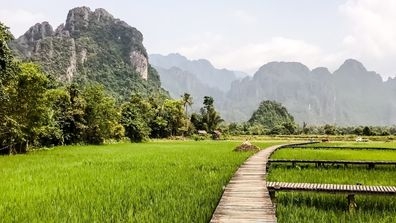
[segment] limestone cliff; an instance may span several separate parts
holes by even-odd
[[[149,64],[146,50],[142,44],[143,36],[141,32],[125,23],[125,22],[115,18],[104,9],[97,9],[92,11],[87,7],[78,7],[69,11],[65,24],[61,24],[54,30],[52,26],[47,22],[38,23],[33,26],[23,35],[10,44],[18,56],[23,59],[35,61],[42,65],[43,69],[50,74],[56,79],[62,82],[69,82],[73,81],[84,82],[97,82],[103,84],[110,90],[125,97],[129,97],[127,91],[132,91],[143,87],[141,86],[160,88],[159,77],[153,68]]]

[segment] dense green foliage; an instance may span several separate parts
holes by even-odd
[[[191,121],[197,130],[204,130],[210,133],[212,133],[217,130],[218,130],[219,124],[223,122],[224,121],[216,110],[214,106],[214,99],[210,96],[205,96],[204,99],[203,104],[204,106],[200,109],[200,113],[193,113],[191,117]]]
[[[227,132],[232,135],[283,135],[298,134],[302,132],[298,130],[298,127],[294,120],[293,116],[289,114],[286,108],[279,103],[275,101],[270,101],[262,101],[256,111],[254,111],[251,117],[248,122],[242,123],[230,123],[227,127]]]
[[[331,195],[323,193],[301,193],[279,192],[277,195],[277,214],[279,222],[394,222],[395,213],[395,199],[392,197],[372,195],[356,195],[356,200],[358,207],[355,213],[347,213],[347,198],[343,195]],[[346,184],[353,184],[396,186],[396,179],[394,178],[395,170],[395,166],[377,166],[373,169],[369,169],[365,166],[353,165],[346,167],[342,165],[330,165],[323,167],[317,168],[313,165],[303,164],[293,167],[283,164],[271,165],[267,179],[271,181],[294,182],[321,183]],[[396,153],[392,150],[356,149],[354,150],[345,148],[339,149],[314,149],[310,148],[286,149],[277,150],[270,158],[284,159],[357,160],[396,160]],[[391,147],[393,143],[326,143],[322,144],[307,145],[307,147],[326,146],[379,147]]]
[[[178,100],[174,100],[159,98],[150,98],[146,99],[139,95],[133,95],[129,101],[123,104],[122,109],[122,117],[121,122],[125,129],[126,136],[128,136],[133,142],[140,142],[146,140],[150,137],[155,138],[163,138],[173,136],[179,136],[186,132],[185,126],[188,121],[186,114],[184,112],[183,103],[182,99]]]
[[[274,101],[267,101],[260,102],[260,104],[257,110],[253,112],[252,116],[248,122],[251,126],[264,129],[262,133],[268,132],[271,134],[294,134],[296,127],[293,116],[290,115],[285,107],[278,103]]]
[[[127,95],[132,94],[129,100],[123,103],[116,100],[104,86],[91,81],[83,82],[79,84],[61,84],[54,80],[52,75],[45,74],[39,66],[32,63],[18,62],[13,56],[8,47],[7,43],[12,37],[6,27],[1,24],[1,66],[0,141],[0,153],[24,153],[31,147],[36,147],[75,144],[101,144],[110,139],[121,140],[125,135],[135,142],[143,141],[149,137],[160,138],[181,135],[185,132],[188,121],[187,114],[183,111],[191,98],[186,101],[178,100],[171,100],[164,94],[159,91],[142,92],[138,94],[130,91]]]
[[[55,148],[48,151],[38,151],[23,155],[0,157],[0,190],[7,193],[0,193],[0,211],[1,221],[10,222],[53,222],[74,222],[78,221],[105,222],[208,222],[221,196],[223,189],[238,167],[251,153],[236,153],[232,151],[239,142],[219,141],[164,141],[138,144],[125,144],[94,146],[71,146]],[[259,143],[261,147],[268,147],[271,143]]]

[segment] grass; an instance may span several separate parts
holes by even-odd
[[[320,149],[304,148],[292,149],[284,148],[286,149],[281,149],[275,152],[270,158],[277,159],[291,159],[324,160],[392,160],[396,161],[396,151],[390,150],[365,150],[343,149]]]
[[[141,144],[123,144],[96,146],[74,146],[60,147],[47,151],[40,151],[22,155],[0,157],[0,222],[207,222],[216,206],[223,188],[238,167],[252,153],[236,153],[231,150],[241,142],[233,142],[223,141],[219,142],[207,141],[194,142],[166,141],[160,141]],[[262,148],[275,143],[258,143]]]
[[[365,196],[359,195],[355,196],[358,207],[354,214],[347,211],[347,200],[345,195],[310,193],[289,193],[279,192],[277,195],[277,212],[278,222],[302,222],[306,223],[327,222],[332,222],[336,223],[341,222],[383,223],[391,223],[395,222],[396,214],[396,201],[394,196],[381,196],[369,195]]]
[[[367,167],[351,167],[343,168],[345,167],[336,168],[332,167],[326,168],[314,168],[316,167],[305,168],[297,167],[293,168],[285,166],[278,166],[274,168],[271,167],[270,172],[268,177],[268,181],[283,182],[329,183],[334,184],[354,184],[360,183],[364,185],[377,185],[396,186],[396,180],[395,175],[396,171],[395,167],[377,167],[372,170],[367,169]]]
[[[277,214],[279,222],[393,222],[396,217],[396,201],[395,196],[356,195],[356,201],[358,205],[358,210],[354,213],[347,212],[347,201],[345,195],[341,195],[309,192],[277,192]],[[294,182],[346,184],[362,183],[364,185],[396,185],[396,180],[395,176],[396,170],[395,166],[377,166],[371,170],[364,166],[350,166],[345,168],[342,166],[329,166],[317,168],[313,165],[308,165],[304,164],[293,167],[289,165],[271,165],[269,174],[267,180],[271,181]],[[317,149],[307,148],[291,149],[285,148],[275,152],[271,157],[275,159],[296,159],[329,160],[396,160],[396,151],[392,150],[363,150],[341,149]],[[318,146],[327,146],[331,144],[335,146],[360,146],[363,144],[353,143],[327,143]],[[371,143],[363,145],[366,147],[386,147],[388,143]]]
[[[308,148],[315,147],[324,147],[322,146],[329,147],[343,147],[362,148],[391,148],[396,149],[396,141],[392,140],[393,141],[385,142],[381,142],[375,141],[365,142],[345,141],[336,141],[324,143],[320,143],[302,146],[305,147],[310,147]]]

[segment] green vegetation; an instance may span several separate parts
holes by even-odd
[[[355,213],[348,213],[347,200],[345,195],[307,192],[309,193],[295,192],[277,192],[277,214],[279,222],[393,222],[395,217],[396,207],[396,202],[393,196],[361,195],[356,195],[356,200],[358,207]],[[368,169],[367,166],[359,166],[351,165],[347,167],[343,165],[328,165],[318,168],[314,165],[306,164],[297,165],[293,168],[291,165],[277,164],[270,167],[269,174],[267,178],[269,181],[288,182],[324,183],[339,184],[355,184],[396,186],[396,180],[394,176],[396,170],[394,166],[377,166],[373,169]],[[396,153],[392,150],[356,149],[354,150],[345,148],[339,149],[324,149],[302,148],[292,149],[287,148],[276,151],[270,158],[279,159],[340,160],[396,160]],[[350,146],[373,147],[390,147],[390,143],[349,143],[338,142],[334,143],[325,143],[310,145],[306,147],[325,146],[341,146],[346,147]]]
[[[196,129],[193,125],[189,125],[189,121],[186,107],[192,103],[192,98],[186,93],[181,99],[175,100],[170,99],[164,94],[143,94],[129,92],[130,98],[122,103],[110,95],[105,86],[89,81],[82,85],[73,84],[63,85],[53,80],[51,76],[44,73],[40,67],[32,63],[26,63],[15,60],[6,43],[12,39],[7,27],[0,23],[1,51],[0,63],[1,67],[0,98],[0,154],[27,152],[31,147],[49,147],[59,145],[82,144],[101,144],[110,139],[120,140],[127,136],[132,142],[140,142],[152,138],[162,138],[185,135],[189,135]],[[213,98],[207,96],[202,109],[200,121],[195,123],[203,126],[210,131],[215,131],[222,120],[214,108]]]
[[[303,222],[307,223],[326,222],[332,222],[336,223],[341,222],[353,222],[376,223],[393,223],[395,218],[396,208],[396,201],[394,196],[365,196],[357,195],[356,198],[357,208],[356,213],[352,214],[347,211],[347,200],[345,195],[340,195],[316,193],[291,193],[279,192],[277,195],[278,204],[277,209],[278,222]]]
[[[141,59],[136,59],[140,63],[148,58],[146,50],[143,45],[143,36],[138,30],[115,18],[103,10],[93,12],[85,7],[73,8],[69,13],[76,16],[66,18],[66,24],[54,31],[50,24],[45,22],[37,24],[26,32],[22,37],[10,42],[13,51],[21,60],[33,61],[40,65],[45,72],[55,79],[67,84],[71,82],[83,86],[88,85],[103,85],[107,91],[118,101],[122,102],[129,99],[134,91],[146,96],[155,95],[164,95],[169,97],[167,92],[162,89],[158,73],[145,61],[144,69],[147,69],[147,80],[143,79],[141,75],[137,70],[134,61],[130,59],[133,52],[139,55]]]
[[[382,142],[371,141],[369,142],[365,142],[345,141],[337,141],[326,143],[308,144],[301,147],[305,147],[310,148],[323,147],[332,147],[359,148],[383,148],[396,149],[396,143],[395,141],[383,142],[389,139],[385,138],[382,138]]]
[[[396,171],[394,166],[388,167],[383,167],[379,166],[369,171],[366,166],[351,166],[344,168],[341,164],[340,166],[316,168],[315,166],[310,166],[306,165],[302,166],[297,166],[294,168],[288,167],[284,165],[283,166],[277,165],[276,167],[272,165],[270,169],[268,180],[278,182],[296,182],[319,183],[344,184],[350,184],[354,185],[358,183],[365,185],[373,185],[396,186],[396,180],[394,176]]]
[[[160,141],[140,144],[124,144],[93,146],[70,146],[54,148],[48,151],[41,151],[33,152],[23,155],[0,157],[0,192],[0,211],[1,221],[10,222],[50,222],[54,221],[61,222],[117,222],[121,221],[130,222],[204,222],[208,221],[221,196],[222,190],[238,167],[251,153],[237,153],[232,151],[239,142],[217,141],[203,141],[199,142],[191,141]],[[262,148],[275,143],[258,143]]]
[[[230,134],[235,134],[264,135],[262,134],[273,135],[288,135],[297,133],[297,125],[294,121],[293,116],[289,114],[286,108],[279,103],[275,101],[271,101],[267,100],[260,103],[258,110],[254,111],[251,117],[248,122],[240,124],[235,123],[231,123],[228,128]]]
[[[220,115],[215,109],[214,104],[214,100],[213,98],[209,96],[205,96],[204,98],[203,105],[204,105],[200,110],[200,114],[196,113],[193,113],[191,117],[191,121],[194,126],[197,130],[205,130],[210,133],[212,133],[216,130],[218,129],[220,123],[224,121],[220,116]]]
[[[324,160],[396,160],[396,152],[392,150],[378,150],[370,149],[372,150],[367,149],[363,150],[347,149],[319,149],[303,148],[291,149],[286,148],[276,151],[270,158],[277,159],[291,159]]]
[[[248,122],[251,124],[258,124],[275,131],[275,129],[284,129],[288,130],[287,134],[293,134],[295,125],[293,116],[289,114],[286,108],[279,103],[275,101],[267,101],[260,102],[258,109],[254,112],[253,112],[252,116]],[[292,125],[289,127],[294,127],[289,129],[287,125]]]

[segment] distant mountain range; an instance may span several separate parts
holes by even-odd
[[[322,67],[311,70],[303,64],[294,62],[271,62],[264,65],[251,77],[237,78],[236,72],[225,70],[218,70],[206,60],[192,61],[178,54],[171,54],[167,56],[155,55],[149,56],[151,62],[159,72],[164,88],[168,90],[173,97],[178,97],[185,92],[191,93],[194,99],[198,99],[198,104],[194,108],[201,107],[201,98],[205,95],[212,95],[215,99],[216,105],[226,121],[247,121],[262,100],[275,100],[281,103],[286,107],[299,123],[305,122],[309,124],[365,125],[385,125],[396,124],[396,79],[390,79],[383,83],[379,74],[368,70],[358,61],[351,59],[346,60],[333,74],[326,68]]]
[[[209,61],[205,59],[193,60],[189,60],[185,57],[179,54],[170,54],[166,56],[161,55],[157,54],[150,54],[149,57],[150,61],[155,67],[165,69],[170,69],[176,67],[181,70],[186,71],[192,74],[201,82],[206,85],[210,87],[217,88],[225,92],[229,90],[233,81],[236,80],[242,76],[247,76],[247,74],[241,72],[224,69],[218,69],[213,66]]]
[[[100,83],[119,100],[127,100],[132,92],[138,92],[142,94],[167,94],[161,87],[161,83],[173,98],[178,98],[186,91],[194,97],[193,108],[197,111],[202,105],[202,97],[208,95],[214,97],[216,106],[226,121],[247,121],[262,100],[276,100],[284,105],[299,123],[317,124],[358,125],[383,125],[396,124],[396,78],[383,82],[379,74],[367,70],[359,61],[348,59],[333,74],[325,68],[318,68],[311,70],[303,64],[294,62],[271,62],[264,65],[251,77],[242,72],[216,68],[207,60],[190,60],[179,54],[170,54],[166,56],[156,54],[148,55],[143,44],[143,35],[137,29],[114,17],[102,8],[91,11],[88,7],[80,7],[69,10],[65,24],[59,25],[55,30],[48,22],[36,23],[26,33],[9,44],[17,56],[23,60],[33,61],[42,65],[43,69],[55,79],[63,83]]]

